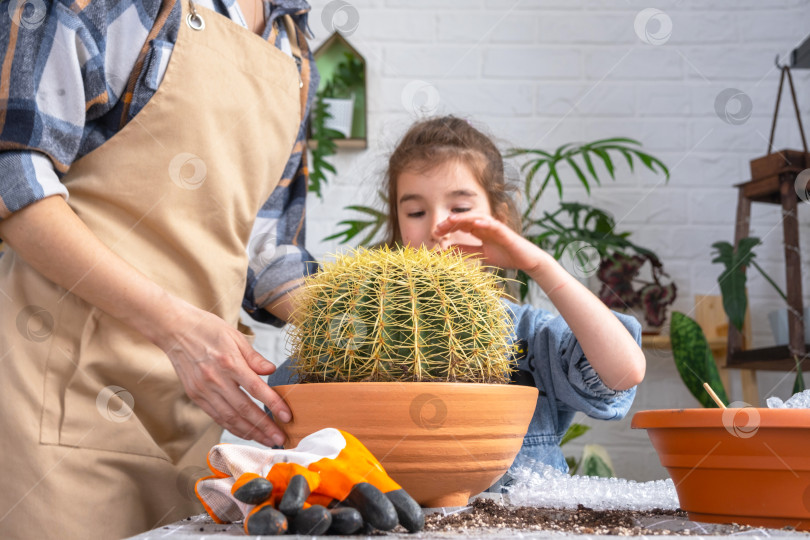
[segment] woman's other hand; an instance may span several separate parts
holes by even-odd
[[[220,425],[240,438],[257,441],[268,446],[282,445],[285,439],[284,434],[268,415],[250,399],[249,394],[267,406],[278,420],[285,423],[292,418],[287,404],[265,383],[261,376],[274,373],[275,366],[252,348],[243,334],[215,315],[197,308],[180,300],[176,300],[173,315],[161,335],[149,336],[169,357],[189,397]]]

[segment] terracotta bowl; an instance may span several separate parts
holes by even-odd
[[[810,409],[747,408],[658,410],[640,411],[633,416],[631,427],[646,429],[663,465],[674,482],[681,506],[693,521],[742,524],[779,528],[787,526],[802,530],[810,530]]]
[[[536,404],[538,393],[537,388],[514,385],[447,383],[350,383],[343,382],[299,384],[273,387],[292,409],[293,421],[283,426],[291,445],[295,445],[305,436],[325,427],[342,429],[356,436],[377,458],[392,478],[424,507],[465,506],[470,496],[480,493],[497,481],[511,465],[521,446]]]

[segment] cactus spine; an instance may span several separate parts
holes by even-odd
[[[499,278],[453,252],[438,253],[422,248],[374,249],[359,249],[324,265],[322,271],[308,278],[299,291],[294,318],[295,327],[288,336],[291,353],[302,382],[327,381],[440,381],[508,383],[510,370],[509,337],[512,323],[500,298]]]

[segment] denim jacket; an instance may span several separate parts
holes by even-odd
[[[517,368],[528,373],[519,373],[534,384],[540,391],[536,407],[521,449],[510,470],[540,462],[550,465],[564,472],[569,471],[559,444],[577,412],[582,412],[590,417],[603,420],[619,420],[627,414],[635,396],[636,388],[620,391],[612,390],[604,384],[587,359],[575,336],[562,317],[529,305],[518,305],[505,300],[515,324],[513,338],[518,347]],[[641,324],[631,316],[614,313],[639,344],[641,337]]]
[[[535,410],[521,448],[509,471],[543,462],[567,473],[568,467],[559,445],[562,437],[572,422],[576,412],[580,411],[593,418],[605,420],[617,420],[623,418],[632,404],[636,391],[636,387],[622,391],[616,391],[606,387],[586,358],[572,331],[562,317],[529,305],[520,305],[504,300],[515,325],[511,341],[521,352],[516,358],[519,377],[514,383],[535,385],[540,391]],[[268,377],[268,385],[273,386],[296,382],[291,358]],[[614,313],[637,341],[641,341],[641,327],[635,317]],[[492,489],[508,484],[510,476],[508,472]]]

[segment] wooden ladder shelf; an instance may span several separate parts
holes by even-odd
[[[726,367],[752,369],[790,371],[797,367],[794,357],[799,359],[803,372],[810,371],[810,358],[806,354],[810,349],[810,345],[804,342],[803,308],[798,216],[799,195],[795,183],[798,175],[810,166],[810,159],[789,68],[785,66],[782,70],[767,155],[751,162],[752,180],[738,185],[738,201],[735,232],[735,246],[742,238],[749,237],[751,202],[761,202],[781,205],[786,275],[786,292],[788,303],[788,345],[747,350],[743,350],[743,337],[734,325],[729,325]],[[774,135],[783,85],[786,77],[789,83],[804,151],[792,150],[773,151]]]

